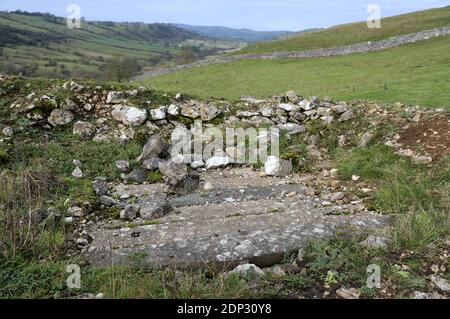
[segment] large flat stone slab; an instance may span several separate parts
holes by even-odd
[[[145,264],[152,266],[179,264],[199,264],[212,263],[231,266],[243,262],[251,262],[261,266],[267,266],[280,262],[286,254],[302,248],[309,240],[331,237],[339,230],[349,232],[358,232],[379,229],[388,225],[388,217],[369,212],[358,212],[357,205],[322,206],[317,198],[307,196],[300,176],[281,178],[262,178],[255,172],[248,170],[239,170],[226,173],[220,172],[209,172],[201,177],[205,181],[214,181],[214,189],[208,192],[199,191],[182,197],[172,198],[171,202],[179,214],[172,214],[152,222],[135,221],[133,225],[127,225],[120,222],[97,224],[90,231],[94,241],[86,248],[85,253],[92,265],[101,266],[128,263],[131,256],[138,254],[143,257]],[[150,186],[144,194],[153,191],[158,192],[159,186]],[[296,196],[287,196],[294,191]]]

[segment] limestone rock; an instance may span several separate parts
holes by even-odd
[[[200,181],[200,176],[196,174],[187,174],[182,177],[172,181],[169,185],[169,192],[174,194],[181,195],[185,195],[190,193],[194,191],[199,187]]]
[[[282,109],[288,112],[291,112],[296,110],[297,108],[297,106],[293,104],[289,103],[283,103],[278,105],[278,108]]]
[[[256,116],[259,116],[260,114],[259,112],[243,111],[237,111],[236,114],[237,117],[244,118],[248,118]]]
[[[206,163],[206,169],[212,169],[224,167],[230,164],[231,160],[230,159],[228,156],[213,156],[207,160]]]
[[[147,117],[147,111],[136,107],[123,105],[119,105],[114,107],[114,109],[111,114],[116,120],[121,122],[127,125],[138,126],[142,124],[146,121]]]
[[[94,191],[97,195],[98,196],[107,195],[108,190],[107,183],[107,179],[104,177],[96,177],[94,181],[92,182],[92,186],[94,190]]]
[[[179,106],[175,104],[172,104],[168,107],[167,112],[167,113],[173,116],[178,116],[180,113],[180,108]]]
[[[69,111],[61,109],[56,109],[51,112],[51,113],[48,119],[48,122],[53,126],[62,126],[68,124],[73,121],[74,117],[73,113]]]
[[[363,134],[358,145],[360,147],[364,148],[368,146],[368,145],[371,141],[373,137],[374,136],[370,133],[368,132],[364,134]]]
[[[76,178],[81,178],[83,177],[83,173],[79,167],[77,167],[72,171],[71,175]]]
[[[151,220],[155,219],[160,218],[170,213],[173,209],[168,200],[164,197],[153,196],[151,197],[145,198],[142,202],[140,206],[141,207],[140,212],[141,217],[145,220]]]
[[[198,119],[201,115],[200,110],[196,107],[188,105],[184,105],[181,110],[181,115],[193,119]]]
[[[134,169],[128,174],[124,176],[124,181],[128,183],[132,182],[141,183],[146,182],[148,178],[147,173],[144,171],[140,169]]]
[[[136,218],[141,208],[139,205],[136,205],[132,204],[134,205],[129,205],[124,208],[120,213],[120,219],[127,220],[132,220]]]
[[[257,266],[253,264],[243,264],[245,265],[240,265],[238,266],[233,270],[228,273],[229,274],[237,274],[241,279],[250,280],[254,280],[265,276],[265,273]]]
[[[221,110],[220,110],[216,107],[212,105],[203,105],[200,107],[201,119],[204,121],[210,121],[214,119],[221,114]]]
[[[170,161],[164,162],[159,165],[159,169],[161,173],[169,179],[178,180],[182,178],[186,175],[188,174],[187,165],[185,164],[180,160],[175,159],[171,159]]]
[[[149,171],[153,171],[158,169],[162,162],[162,160],[158,158],[151,158],[142,162],[142,168]]]
[[[293,169],[292,164],[290,161],[284,160],[276,156],[269,156],[266,161],[265,164],[264,169],[265,167],[265,173],[270,176],[285,176],[291,174]]]
[[[137,161],[141,162],[147,159],[156,158],[154,157],[164,158],[167,154],[167,153],[169,146],[160,135],[156,134],[151,136],[150,137],[145,145],[141,154],[137,159]]]
[[[125,93],[122,92],[112,91],[108,93],[108,94],[106,102],[108,104],[118,104],[122,103],[126,101],[126,98]]]
[[[288,135],[292,135],[301,134],[306,132],[306,126],[292,123],[288,123],[284,124],[279,124],[278,127],[280,130],[285,131],[286,131]]]
[[[114,162],[119,171],[123,173],[128,173],[130,170],[130,163],[128,161],[122,160],[118,160]]]
[[[289,91],[285,94],[287,99],[287,100],[291,102],[292,103],[297,104],[303,99],[294,91]]]
[[[8,127],[4,127],[2,130],[2,134],[7,137],[9,137],[13,136],[14,132],[12,128],[7,126]]]
[[[101,204],[108,207],[112,207],[116,205],[117,205],[117,201],[110,197],[105,195],[101,196],[99,198],[100,205]]]
[[[337,296],[338,296],[343,299],[359,299],[360,295],[361,295],[359,291],[357,289],[353,288],[348,288],[350,289],[345,288],[341,288],[336,291]]]
[[[73,127],[73,134],[77,135],[83,138],[91,138],[95,132],[95,126],[92,124],[88,122],[79,121],[75,123]]]
[[[439,276],[433,275],[432,274],[431,279],[432,283],[438,287],[441,291],[446,292],[450,292],[450,282],[449,282],[445,279]]]
[[[158,107],[160,108],[150,110],[150,113],[152,120],[156,121],[159,120],[164,120],[166,117],[166,107],[164,106]]]

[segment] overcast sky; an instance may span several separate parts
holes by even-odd
[[[0,0],[0,10],[20,10],[46,12],[61,16],[67,16],[66,9],[69,4],[79,4],[82,16],[89,20],[106,20],[113,21],[182,23],[196,25],[218,25],[236,28],[249,28],[257,30],[289,30],[296,31],[316,27],[325,27],[343,23],[366,20],[368,16],[367,10],[368,4],[379,4],[382,16],[390,16],[430,8],[450,5],[450,0],[325,0],[202,0],[41,0]]]

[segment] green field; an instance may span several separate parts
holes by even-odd
[[[249,46],[235,54],[256,53],[263,53],[281,51],[298,51],[332,47],[357,43],[368,41],[375,41],[395,36],[418,32],[424,30],[448,26],[450,25],[450,6],[428,10],[382,19],[380,29],[368,29],[366,22],[362,22],[342,25],[337,26],[320,31],[305,34],[287,39],[271,41],[259,43]]]
[[[213,96],[236,99],[243,95],[249,95],[264,98],[290,90],[295,90],[306,96],[316,95],[321,97],[328,96],[336,100],[346,100],[361,99],[385,102],[393,102],[400,101],[408,104],[450,108],[450,58],[448,54],[450,50],[450,35],[400,47],[375,52],[338,57],[304,59],[256,60],[248,60],[235,63],[215,65],[187,70],[141,81],[136,83],[159,89],[187,93],[207,97]]]

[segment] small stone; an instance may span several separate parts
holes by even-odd
[[[266,174],[270,176],[285,176],[291,174],[293,170],[292,163],[289,161],[280,159],[279,157],[275,156],[269,156],[266,161],[264,169]]]
[[[80,160],[76,159],[73,160],[73,164],[76,168],[77,167],[81,168],[82,166],[82,162]]]
[[[83,173],[79,167],[77,167],[72,171],[71,175],[76,178],[81,178],[83,177]]]
[[[139,205],[129,205],[125,207],[125,209],[120,212],[120,219],[127,220],[132,220],[136,218],[137,218],[137,214],[138,214],[141,208]]]
[[[352,177],[352,181],[357,182],[355,181],[359,181],[361,177],[356,175],[353,175]]]
[[[83,217],[89,215],[89,211],[85,209],[82,207],[77,206],[73,206],[69,208],[67,212],[74,217],[79,217],[77,218]]]
[[[80,246],[85,246],[89,244],[89,241],[87,239],[83,238],[78,238],[76,241],[76,243]]]
[[[100,205],[101,204],[108,207],[112,207],[117,205],[117,201],[110,197],[105,195],[101,196],[99,198]]]
[[[368,132],[364,134],[363,134],[358,145],[359,147],[364,148],[368,146],[368,145],[371,141],[373,137],[374,136],[370,133]]]
[[[439,276],[433,275],[432,274],[431,279],[432,283],[438,287],[441,291],[446,292],[450,292],[450,283],[445,279]]]
[[[345,288],[341,288],[336,291],[337,296],[344,299],[359,299],[360,295],[360,293],[357,289],[353,288],[348,288],[350,289]]]
[[[434,292],[435,293],[426,293],[418,291],[414,291],[411,295],[412,300],[413,299],[421,300],[425,300],[432,299],[430,300],[444,299],[444,297],[438,293]]]
[[[128,161],[122,160],[118,160],[114,162],[119,171],[123,173],[128,173],[130,170],[130,163]]]
[[[280,265],[275,265],[274,267],[268,268],[263,269],[264,273],[269,275],[275,278],[279,278],[278,279],[282,278],[286,276],[286,273]]]
[[[342,192],[338,192],[336,193],[335,193],[331,196],[330,201],[332,202],[336,202],[336,201],[344,199],[345,195],[346,194]]]
[[[160,108],[150,110],[150,113],[152,120],[156,121],[158,120],[162,120],[166,118],[166,107],[164,106],[158,107]]]
[[[173,208],[165,197],[152,196],[144,199],[141,204],[141,208],[140,213],[144,220],[152,220],[160,218],[170,213],[173,209]]]
[[[62,126],[68,124],[73,121],[74,117],[73,113],[69,111],[61,109],[56,109],[51,112],[51,113],[48,119],[48,122],[53,126]]]
[[[350,120],[354,118],[355,116],[352,110],[350,110],[346,112],[341,115],[338,121],[341,122],[345,122]]]
[[[123,105],[119,105],[114,108],[111,114],[113,118],[127,125],[138,126],[142,124],[146,121],[147,117],[147,112],[145,109],[141,109],[136,107]]]
[[[2,130],[2,134],[7,137],[9,137],[13,136],[14,132],[12,128],[10,127],[4,127]]]
[[[433,158],[428,156],[417,155],[413,155],[412,158],[413,163],[416,164],[420,165],[429,164],[433,162]]]
[[[306,126],[293,123],[287,123],[285,124],[279,124],[278,127],[281,131],[285,131],[288,135],[292,135],[301,134],[306,132]]]
[[[389,244],[389,239],[384,237],[371,235],[367,239],[362,242],[361,241],[361,245],[370,249],[387,249],[387,248]]]
[[[134,169],[128,174],[124,176],[124,181],[128,183],[131,182],[139,183],[143,183],[147,181],[148,179],[147,173],[144,171],[140,169]]]
[[[122,103],[126,101],[126,97],[124,93],[122,92],[112,91],[108,93],[108,94],[106,102],[108,104],[118,104]]]
[[[228,273],[229,274],[238,274],[241,279],[250,280],[252,280],[266,276],[265,275],[265,274],[260,268],[253,264],[243,264],[245,265],[240,265],[238,266],[233,270]]]
[[[204,190],[207,191],[211,191],[213,188],[213,186],[211,182],[206,182],[203,187]]]
[[[230,164],[231,161],[229,157],[227,156],[213,156],[206,161],[206,169],[212,169],[224,167]]]
[[[304,260],[305,254],[305,250],[306,249],[303,248],[299,249],[299,250],[297,254],[297,261],[302,262]]]
[[[94,135],[95,131],[95,126],[92,124],[88,122],[79,121],[75,123],[73,127],[73,134],[87,139],[92,137]]]
[[[108,190],[107,185],[107,181],[105,177],[96,177],[94,181],[92,182],[92,186],[95,192],[98,196],[107,195]]]
[[[293,104],[289,103],[283,103],[278,105],[278,108],[282,109],[288,112],[291,112],[296,110],[297,108],[297,106]]]
[[[167,112],[167,113],[173,116],[178,116],[180,112],[180,109],[178,105],[172,104],[168,107]]]
[[[160,165],[162,165],[163,161],[161,159],[157,158],[152,158],[144,161],[143,160],[142,167],[146,170],[153,171],[159,169]]]
[[[294,91],[288,91],[285,95],[287,99],[288,100],[292,103],[296,104],[300,102],[302,98]]]
[[[157,134],[151,136],[150,137],[145,145],[141,154],[137,159],[137,161],[141,162],[147,159],[156,158],[154,157],[164,158],[167,154],[167,153],[169,146],[161,136]]]
[[[74,218],[72,217],[66,217],[65,219],[64,217],[64,222],[67,224],[72,224],[74,222]]]

